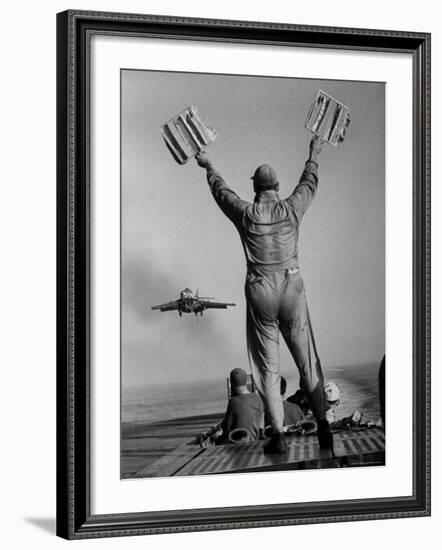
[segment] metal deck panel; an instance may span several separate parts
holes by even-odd
[[[286,437],[289,448],[288,453],[280,455],[267,455],[262,451],[266,440],[230,445],[222,445],[203,448],[187,443],[180,446],[138,473],[136,477],[157,477],[216,474],[224,473],[280,470],[312,468],[383,464],[385,449],[385,436],[380,428],[371,428],[366,430],[356,431],[346,430],[334,433],[334,447],[335,457],[329,452],[320,449],[315,435]]]

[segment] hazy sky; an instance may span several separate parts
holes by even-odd
[[[338,148],[325,144],[319,162],[319,187],[315,199],[300,226],[299,256],[315,335],[323,367],[380,361],[385,347],[384,298],[385,251],[384,170],[384,83],[375,83],[124,70],[122,74],[122,378],[124,386],[219,378],[223,379],[234,366],[248,369],[245,333],[245,259],[236,229],[215,204],[206,182],[205,173],[193,160],[183,166],[177,164],[165,146],[159,131],[160,126],[188,105],[195,105],[206,122],[218,130],[219,135],[208,151],[227,183],[245,200],[254,200],[250,177],[258,165],[269,162],[278,172],[281,199],[290,194],[302,171],[311,135],[304,127],[307,112],[319,87],[349,106],[352,121],[344,143]],[[202,319],[189,315],[151,311],[151,306],[177,298],[184,287],[200,291],[201,295],[237,302],[233,309],[206,311]],[[281,370],[288,373],[295,367],[281,340]]]

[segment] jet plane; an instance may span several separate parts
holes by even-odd
[[[183,313],[194,313],[196,317],[198,314],[203,315],[204,310],[209,309],[227,309],[227,307],[237,305],[234,303],[214,302],[210,301],[214,298],[206,297],[198,297],[198,290],[195,295],[190,288],[186,288],[180,292],[180,298],[174,301],[152,307],[152,310],[158,310],[162,312],[177,310],[180,317],[181,317]]]

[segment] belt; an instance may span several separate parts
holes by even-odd
[[[283,271],[287,274],[293,274],[300,270],[299,269],[297,258],[292,258],[282,262],[263,264],[248,262],[247,265],[248,270],[261,270],[273,272],[281,272]]]

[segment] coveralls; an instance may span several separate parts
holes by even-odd
[[[317,355],[309,318],[304,285],[298,263],[298,235],[301,219],[313,199],[318,184],[317,163],[308,159],[298,184],[289,197],[282,201],[276,190],[263,190],[256,193],[253,204],[243,200],[229,188],[219,173],[211,165],[207,169],[207,179],[212,193],[217,203],[226,216],[233,222],[239,232],[247,262],[247,273],[245,285],[245,294],[247,302],[247,345],[252,374],[257,389],[262,398],[274,431],[282,431],[284,413],[280,392],[280,373],[279,334],[280,330],[299,371],[301,384],[317,420],[325,419],[325,398],[323,372]]]
[[[223,432],[223,439],[227,440],[230,432],[236,429],[241,428],[247,429],[250,433],[252,440],[258,440],[263,422],[263,405],[261,400],[256,393],[246,393],[232,396],[229,400],[226,412],[221,425]]]

